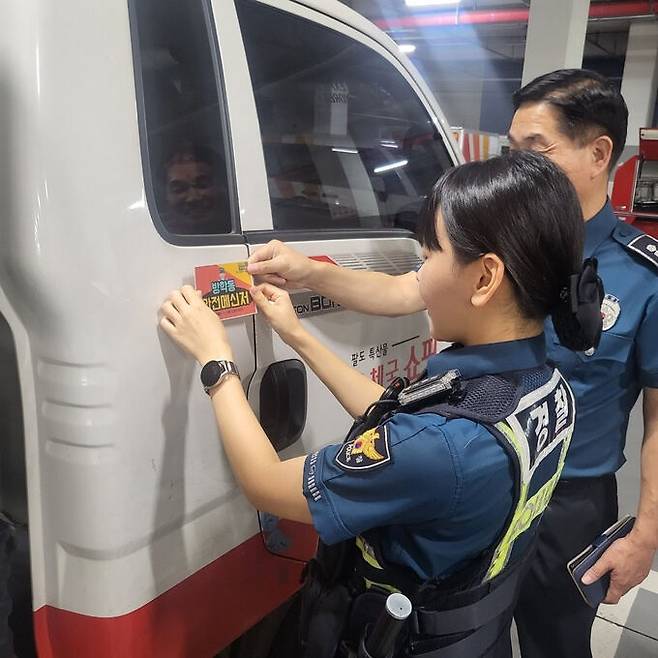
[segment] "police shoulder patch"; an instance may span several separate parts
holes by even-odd
[[[636,227],[620,220],[612,233],[612,238],[623,246],[627,250],[641,257],[655,267],[658,268],[658,240],[642,231]]]
[[[337,465],[342,469],[347,471],[364,470],[372,470],[383,466],[391,462],[388,427],[384,425],[366,431],[351,441],[344,444],[340,449],[335,458]]]
[[[658,269],[658,240],[647,234],[643,234],[633,238],[626,246],[631,250],[643,257],[650,262]]]

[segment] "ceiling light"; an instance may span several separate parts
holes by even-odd
[[[374,169],[374,173],[380,173],[394,169],[406,166],[408,164],[408,160],[401,160],[377,167]]]
[[[415,52],[416,48],[416,46],[412,44],[399,44],[399,48],[400,52],[407,54],[410,54]]]
[[[358,156],[358,151],[359,150],[355,149],[340,147],[332,147],[331,151],[338,153],[353,154],[357,154]]]
[[[443,6],[456,5],[460,4],[461,0],[405,0],[406,5],[409,7],[420,7]]]

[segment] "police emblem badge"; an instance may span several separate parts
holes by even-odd
[[[601,306],[602,320],[602,327],[603,331],[606,331],[613,327],[617,321],[621,311],[619,299],[610,294],[606,294]]]
[[[391,461],[389,442],[388,428],[384,425],[366,431],[353,440],[346,443],[341,447],[335,458],[336,463],[343,469],[352,470],[358,470],[373,469],[384,465]]]

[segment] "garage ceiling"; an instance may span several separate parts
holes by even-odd
[[[511,95],[521,84],[527,29],[527,22],[421,26],[406,21],[406,27],[385,27],[386,21],[400,25],[399,19],[443,15],[482,10],[527,10],[531,2],[522,0],[462,0],[459,7],[407,7],[405,0],[340,0],[370,20],[382,26],[397,43],[415,47],[410,57],[440,101],[447,118],[452,124],[494,132],[505,132],[512,114]],[[583,65],[600,72],[621,85],[629,28],[632,19],[623,18],[589,20]],[[601,4],[607,0],[592,0],[592,4]]]
[[[415,59],[428,59],[447,58],[463,61],[478,61],[484,59],[522,59],[524,54],[527,24],[498,24],[395,29],[387,30],[395,42],[416,45]],[[626,50],[629,19],[590,20],[584,57],[623,57]],[[429,7],[421,8],[410,8],[401,0],[342,0],[347,4],[374,22],[408,16],[418,16],[439,12],[455,12],[454,8]],[[464,11],[488,9],[523,9],[529,7],[530,1],[510,0],[462,0],[459,10]],[[594,4],[605,0],[592,0]]]

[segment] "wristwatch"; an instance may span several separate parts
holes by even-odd
[[[211,360],[204,365],[200,374],[200,378],[205,391],[209,396],[213,388],[214,388],[229,375],[234,375],[240,377],[238,369],[234,362],[225,360]]]

